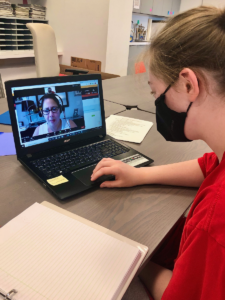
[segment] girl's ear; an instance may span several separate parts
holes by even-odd
[[[194,102],[197,97],[198,97],[199,93],[199,85],[198,80],[196,75],[192,70],[188,68],[184,68],[180,73],[179,75],[179,79],[182,83],[182,88],[184,93],[185,92],[187,97],[190,102]]]

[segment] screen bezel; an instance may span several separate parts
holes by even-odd
[[[48,150],[56,147],[65,145],[64,141],[69,139],[71,140],[65,144],[73,143],[100,136],[106,136],[106,131],[105,116],[103,95],[102,86],[102,80],[100,74],[91,74],[89,75],[63,76],[50,77],[42,78],[37,78],[14,80],[5,82],[5,86],[6,90],[10,116],[11,120],[17,156],[21,157],[25,156],[29,154],[34,154],[38,152]],[[48,143],[41,143],[33,146],[27,147],[21,147],[20,142],[19,133],[17,123],[13,99],[11,88],[16,87],[50,84],[53,85],[57,83],[61,83],[81,81],[86,81],[89,80],[98,80],[99,91],[101,111],[102,123],[102,128],[94,129],[90,131],[82,133],[83,134],[68,137],[47,142]]]

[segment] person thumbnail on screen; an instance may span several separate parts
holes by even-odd
[[[50,93],[44,95],[40,100],[40,115],[43,116],[46,122],[38,126],[35,130],[33,136],[36,136],[63,130],[77,127],[76,123],[73,120],[65,118],[65,107],[64,109],[62,100],[59,95],[55,94],[54,92],[50,91]],[[49,91],[50,87],[48,90]],[[60,116],[63,115],[62,117]]]
[[[47,137],[49,141],[62,138],[64,134],[74,135],[75,131],[85,130],[86,127],[84,117],[84,113],[82,93],[80,84],[75,84],[67,85],[61,84],[57,86],[40,86],[29,88],[18,89],[14,88],[12,91],[16,116],[17,120],[18,129],[22,146],[27,147],[28,143],[32,143],[32,145],[46,142]]]
[[[47,87],[49,88],[44,88],[46,94],[56,93],[55,88],[56,87]]]

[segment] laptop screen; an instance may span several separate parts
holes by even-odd
[[[16,87],[11,88],[13,98],[20,143],[22,147],[28,147],[52,141],[58,139],[64,139],[95,129],[102,128],[102,122],[100,100],[98,80],[85,80],[87,81],[61,82],[61,83]]]

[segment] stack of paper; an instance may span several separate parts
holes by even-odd
[[[30,18],[37,19],[45,20],[46,18],[46,12],[45,8],[43,7],[44,9],[31,9],[30,12]]]
[[[123,117],[114,115],[111,115],[110,117],[106,119],[106,122],[107,134],[111,136],[116,139],[131,142],[137,143],[141,143],[148,132],[153,125],[153,123],[151,122],[127,117]]]
[[[13,13],[10,1],[8,0],[0,0],[0,16],[6,16],[10,17],[13,16]]]
[[[33,19],[40,19],[45,20],[46,18],[46,7],[40,5],[30,4],[18,4],[18,6],[29,9],[29,17]]]
[[[29,8],[27,7],[23,7],[19,5],[12,4],[13,10],[14,15],[17,17],[25,18],[29,18]]]
[[[45,20],[46,18],[46,7],[38,5],[30,4],[18,4],[17,6],[21,8],[22,9],[26,9],[28,12],[28,17],[35,19],[40,19]]]

